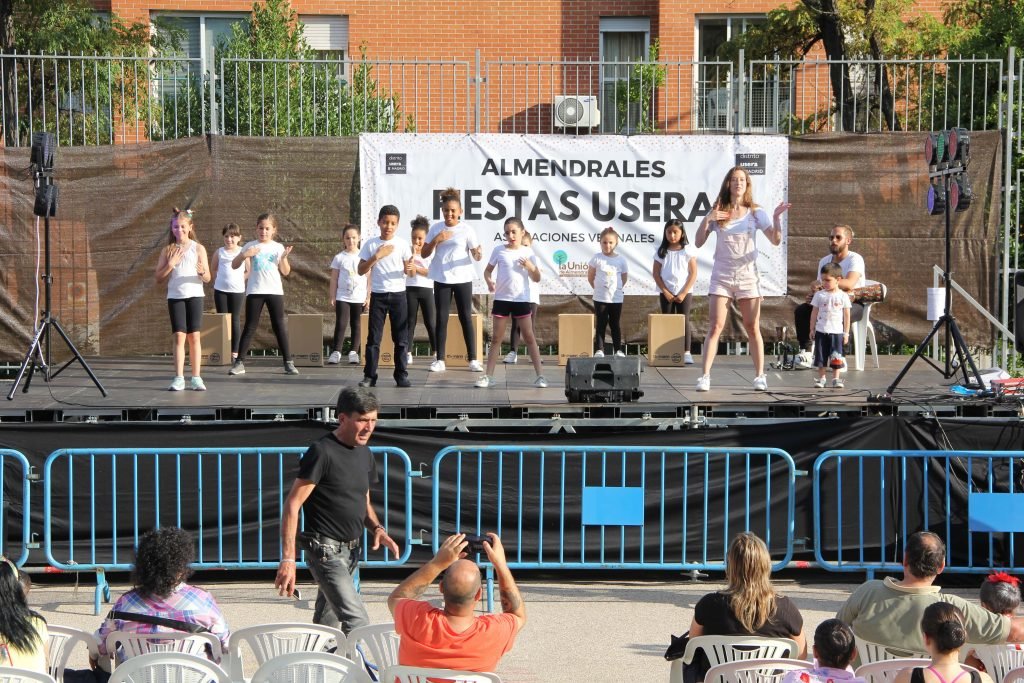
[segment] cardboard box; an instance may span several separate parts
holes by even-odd
[[[565,366],[569,358],[587,358],[592,357],[595,331],[595,316],[591,314],[559,314],[558,319],[558,334],[559,366]]]
[[[460,323],[457,314],[450,314],[447,327],[446,351],[444,360],[447,367],[468,367],[470,359],[467,358],[467,350]],[[482,364],[485,359],[483,340],[483,323],[482,316],[478,314],[472,314],[472,326],[477,354],[477,358]]]
[[[222,366],[231,364],[231,313],[204,313],[201,331],[201,356],[202,364],[206,366]]]
[[[380,343],[380,354],[378,362],[378,367],[394,367],[395,363],[394,354],[394,345],[391,333],[390,316],[386,317]],[[360,360],[365,366],[365,355],[366,343],[369,327],[369,315],[365,313],[361,315],[361,328],[360,332],[361,340],[361,345]]]
[[[296,366],[307,367],[323,367],[323,314],[289,314],[288,319],[288,339],[293,362]]]
[[[684,366],[683,358],[686,351],[684,340],[686,316],[681,314],[648,314],[648,330],[649,366],[663,366],[680,367]]]

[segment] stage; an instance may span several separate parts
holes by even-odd
[[[468,430],[486,425],[569,432],[578,424],[669,429],[791,420],[883,416],[922,416],[1015,419],[1021,417],[1021,399],[1006,401],[953,395],[941,374],[922,360],[916,362],[895,391],[892,402],[877,401],[910,356],[880,356],[877,369],[869,355],[865,370],[844,372],[845,389],[813,388],[814,370],[768,370],[769,392],[755,392],[752,388],[753,371],[748,356],[718,356],[713,369],[711,392],[694,391],[701,363],[680,368],[644,366],[639,385],[644,395],[635,402],[570,404],[565,397],[565,371],[553,356],[544,358],[544,373],[550,384],[544,389],[531,386],[536,374],[522,356],[517,365],[498,365],[494,374],[498,385],[484,390],[472,386],[481,375],[458,367],[431,374],[426,357],[418,357],[410,367],[411,388],[397,388],[387,367],[380,368],[376,391],[382,403],[380,427],[415,427]],[[93,422],[330,420],[338,389],[362,379],[362,365],[300,367],[300,376],[285,376],[280,361],[274,357],[248,359],[244,376],[228,377],[228,366],[208,366],[202,373],[209,391],[166,391],[172,376],[170,357],[87,358],[109,395],[104,398],[76,363],[46,384],[37,373],[25,394],[23,381],[13,399],[0,404],[0,422]],[[1,384],[5,396],[9,392],[14,374],[10,372]]]

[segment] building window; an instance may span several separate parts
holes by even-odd
[[[600,107],[602,132],[628,134],[642,128],[640,119],[642,110],[640,102],[630,102],[627,97],[627,86],[633,70],[632,64],[647,59],[650,42],[650,19],[646,17],[612,17],[600,19],[600,59],[602,63]]]
[[[299,19],[303,25],[303,35],[315,58],[327,60],[344,60],[348,53],[348,16],[312,15],[301,15]]]

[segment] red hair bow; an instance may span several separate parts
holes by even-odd
[[[1005,572],[996,572],[989,575],[986,579],[987,582],[998,583],[1004,582],[1015,586],[1019,585],[1020,581],[1019,579]]]

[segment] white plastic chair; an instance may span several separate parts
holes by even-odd
[[[810,662],[804,660],[785,658],[764,658],[762,659],[748,659],[724,663],[710,668],[706,675],[705,682],[712,683],[719,681],[726,683],[779,683],[785,674],[792,670],[813,669],[814,665]]]
[[[878,302],[863,303],[863,318],[851,324],[852,343],[854,351],[855,367],[856,371],[864,371],[867,341],[869,336],[876,369],[880,367],[879,363],[876,337],[874,328],[870,321],[871,308]],[[886,286],[882,283],[882,298],[886,299],[887,291]],[[862,286],[867,286],[873,284],[880,284],[873,281],[865,281]]]
[[[338,654],[343,655],[348,652],[347,640],[341,629],[309,623],[279,623],[254,626],[240,629],[231,633],[228,648],[228,656],[225,666],[236,683],[240,683],[247,680],[243,674],[243,660],[241,648],[244,644],[254,655],[257,667],[276,657],[292,653],[313,652],[323,652],[334,646]]]
[[[110,683],[231,683],[230,676],[220,667],[205,657],[177,652],[155,652],[135,656],[121,663],[111,674]]]
[[[380,678],[382,682],[392,683],[396,680],[400,683],[428,683],[429,678],[442,679],[459,683],[501,683],[500,677],[493,673],[485,672],[474,672],[468,671],[396,665],[386,668]]]
[[[324,652],[293,652],[275,657],[261,664],[253,676],[251,683],[370,683],[370,679],[361,664],[338,655]]]
[[[963,649],[973,649],[975,655],[982,663],[986,671],[995,682],[1002,681],[1011,670],[1024,667],[1024,644],[1018,643],[1001,643],[999,644],[969,644]]]
[[[395,629],[394,623],[383,623],[364,626],[353,629],[348,635],[348,657],[354,661],[362,661],[369,666],[375,668],[378,673],[387,668],[398,664],[398,652],[400,639]]]
[[[59,683],[63,680],[64,673],[77,644],[84,644],[91,659],[98,659],[98,641],[94,634],[76,628],[56,625],[48,625],[47,656],[47,672]]]
[[[150,653],[175,653],[192,655],[207,658],[207,647],[213,661],[220,662],[222,657],[221,641],[211,633],[199,633],[193,634],[182,632],[141,633],[122,631],[115,631],[108,634],[106,641],[106,648],[111,660],[111,669],[119,668],[126,660]]]
[[[794,640],[786,638],[769,638],[750,636],[700,636],[690,639],[682,658],[671,663],[669,683],[683,683],[683,665],[691,663],[698,649],[703,650],[712,667],[730,662],[754,659],[779,659],[799,656],[799,646]],[[713,680],[708,678],[709,683]]]
[[[921,658],[930,658],[927,652],[885,645],[865,640],[855,635],[856,648],[861,663],[865,664],[896,659]]]
[[[855,676],[863,679],[869,683],[891,683],[899,672],[905,669],[917,667],[927,667],[932,663],[930,658],[901,658],[885,659],[862,665],[856,669]],[[962,670],[970,672],[978,671],[972,666],[961,664]]]
[[[31,670],[14,667],[0,667],[0,683],[56,683],[50,675]]]
[[[1024,667],[1017,667],[1006,672],[1002,679],[1002,683],[1016,683],[1019,681],[1024,681]]]

